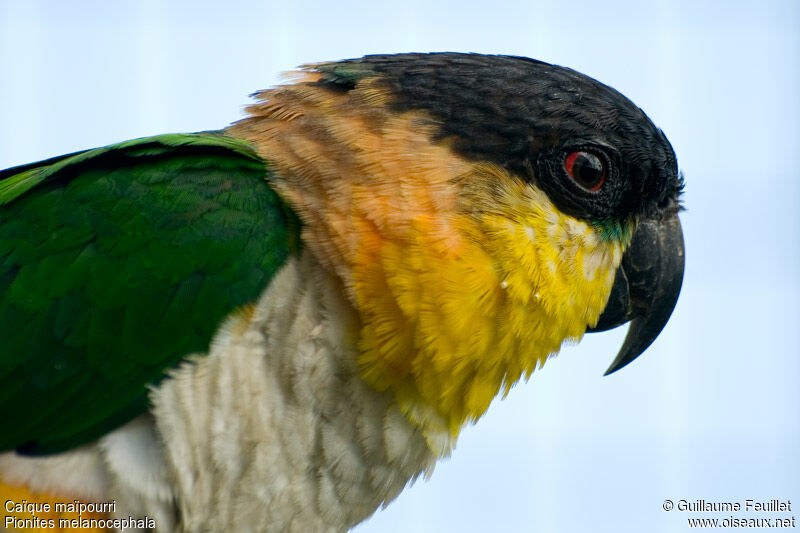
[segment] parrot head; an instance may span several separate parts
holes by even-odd
[[[307,66],[293,83],[260,93],[247,118],[231,127],[234,134],[248,139],[274,168],[273,185],[304,221],[303,240],[319,261],[338,276],[361,321],[358,339],[360,368],[365,381],[378,390],[391,390],[405,414],[428,434],[456,434],[464,422],[479,418],[496,395],[530,374],[567,340],[578,340],[587,331],[601,331],[632,321],[627,338],[607,373],[617,370],[641,354],[660,333],[675,306],[683,277],[683,242],[678,216],[682,181],[671,144],[644,112],[616,90],[570,69],[520,57],[440,53],[384,55]]]

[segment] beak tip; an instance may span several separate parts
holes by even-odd
[[[603,375],[604,376],[608,376],[620,370],[637,358],[640,353],[632,352],[628,352],[623,348],[619,353],[612,363],[607,369]]]
[[[621,351],[612,363],[607,369],[602,376],[608,376],[620,370],[637,358],[639,354],[623,354]]]

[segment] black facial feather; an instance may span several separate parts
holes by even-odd
[[[378,55],[316,66],[323,75],[322,83],[343,90],[351,89],[359,79],[376,76],[389,85],[395,96],[394,105],[398,111],[425,110],[437,121],[439,132],[436,142],[446,139],[459,154],[472,160],[494,162],[523,179],[538,184],[564,213],[592,221],[623,220],[635,216],[651,216],[677,208],[681,185],[674,151],[664,135],[637,106],[617,91],[591,78],[570,69],[522,57],[451,53]],[[607,176],[602,187],[596,191],[586,190],[571,179],[565,168],[565,159],[574,151],[586,151],[599,157],[606,167]]]

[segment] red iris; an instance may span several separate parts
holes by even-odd
[[[592,191],[598,191],[603,185],[606,178],[606,171],[604,163],[602,159],[593,153],[585,151],[574,151],[567,156],[564,163],[565,169],[572,180],[585,190]]]

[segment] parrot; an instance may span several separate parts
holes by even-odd
[[[220,130],[151,136],[64,155],[0,171],[0,499],[6,503],[4,528],[96,528],[183,531],[341,532],[361,523],[453,452],[460,432],[571,341],[630,322],[627,335],[607,374],[623,368],[647,349],[668,323],[681,289],[685,260],[680,219],[684,181],[671,143],[640,108],[616,90],[570,68],[518,56],[443,52],[390,54],[303,65],[284,83],[256,93],[243,118]]]

